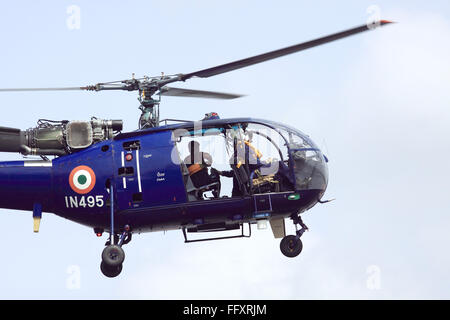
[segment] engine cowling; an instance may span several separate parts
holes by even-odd
[[[89,121],[61,121],[39,120],[38,126],[24,131],[14,128],[0,127],[0,152],[19,152],[25,155],[54,155],[59,156],[72,153],[86,148],[96,143],[113,138],[114,134],[122,130],[123,126],[122,120],[105,120],[93,118]]]

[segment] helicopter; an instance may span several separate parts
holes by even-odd
[[[40,157],[40,159],[0,162],[0,208],[31,211],[33,219],[33,231],[38,233],[43,212],[52,213],[93,229],[97,237],[107,232],[109,236],[101,255],[100,271],[107,277],[116,277],[121,273],[125,257],[123,246],[131,241],[133,234],[146,232],[181,230],[186,243],[224,239],[251,237],[252,225],[264,228],[269,223],[275,238],[281,239],[280,248],[283,255],[292,258],[300,254],[303,247],[301,237],[308,229],[300,215],[317,204],[331,201],[322,199],[328,184],[328,159],[307,135],[295,128],[270,120],[247,118],[221,119],[216,112],[207,113],[200,121],[169,119],[160,120],[159,106],[163,96],[233,99],[243,96],[238,94],[177,88],[168,84],[196,78],[207,78],[304,50],[392,23],[386,19],[277,50],[190,73],[137,78],[133,75],[131,79],[78,87],[26,88],[0,89],[0,92],[71,90],[98,91],[112,90],[137,91],[141,113],[136,131],[122,132],[123,120],[106,120],[93,117],[88,121],[51,120],[39,119],[36,127],[25,130],[0,126],[0,152],[11,152]],[[285,220],[290,218],[295,226],[295,235],[286,235]],[[222,186],[227,178],[232,179],[232,191],[225,194]],[[207,236],[218,232],[226,232],[225,236]]]

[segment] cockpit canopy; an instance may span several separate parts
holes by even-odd
[[[177,152],[173,153],[172,160],[181,164],[188,190],[192,173],[191,163],[195,161],[198,166],[210,167],[210,174],[234,176],[233,190],[230,196],[270,192],[308,190],[315,189],[325,191],[328,179],[327,161],[319,149],[308,136],[294,128],[270,121],[250,119],[222,119],[185,123],[173,129],[173,139],[175,143]],[[196,141],[199,150],[192,150],[192,141]],[[207,157],[211,159],[211,164],[203,163]],[[213,183],[214,179],[204,181]]]

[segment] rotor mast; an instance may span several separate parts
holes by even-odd
[[[139,91],[139,95],[138,100],[140,103],[139,110],[141,110],[141,114],[138,125],[139,129],[151,128],[159,126],[160,120],[160,116],[159,107],[161,99],[161,90],[163,86],[167,84],[172,82],[179,81],[179,76],[170,76],[166,77],[163,72],[159,80],[154,78],[150,81],[148,77],[144,77],[143,81],[138,81]],[[155,94],[158,94],[158,98],[154,99]],[[133,78],[134,80],[134,73]]]
[[[91,91],[115,90],[134,91],[139,91],[138,100],[140,104],[138,108],[141,112],[138,125],[140,129],[155,127],[159,126],[159,107],[161,99],[162,89],[164,88],[164,92],[170,92],[171,88],[165,87],[166,84],[178,81],[180,81],[182,75],[176,75],[166,76],[163,74],[158,77],[145,77],[138,79],[136,79],[133,72],[132,79],[126,80],[103,83],[98,83],[94,85],[83,87],[80,89]],[[155,94],[158,94],[158,99],[154,98]]]

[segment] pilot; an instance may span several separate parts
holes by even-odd
[[[234,147],[233,155],[230,160],[230,164],[234,170],[226,171],[220,171],[219,174],[223,176],[233,178],[233,182],[232,197],[243,195],[245,194],[244,187],[241,185],[247,183],[252,172],[261,167],[261,161],[262,155],[260,151],[251,144],[252,134],[250,133],[247,139],[242,140],[240,139],[235,139],[233,143]]]
[[[230,163],[236,165],[237,169],[244,165],[248,165],[248,174],[259,168],[261,164],[262,153],[258,149],[252,145],[252,135],[250,132],[247,139],[235,139],[234,144],[233,142],[234,147],[234,151],[233,156],[230,160]]]
[[[212,163],[212,158],[210,154],[205,152],[200,152],[200,146],[199,142],[195,141],[190,141],[188,146],[190,153],[184,160],[184,162],[186,165],[191,179],[195,187],[200,187],[214,182],[209,175],[208,170]]]

